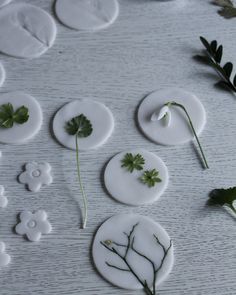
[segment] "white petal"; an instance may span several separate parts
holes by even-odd
[[[26,234],[27,237],[30,241],[35,242],[39,241],[41,237],[41,232],[38,231],[34,229],[31,229],[27,231]]]
[[[32,217],[32,213],[29,211],[23,211],[20,215],[20,220],[26,222],[28,222]]]
[[[167,113],[170,112],[169,109],[169,107],[168,106],[164,106],[159,110],[157,110],[153,113],[151,117],[151,121],[158,121],[164,118]]]
[[[168,111],[165,118],[166,118],[166,123],[168,128],[171,124],[171,120],[172,116],[170,111]]]
[[[22,235],[26,234],[27,230],[26,225],[25,227],[25,223],[24,223],[20,222],[22,223],[17,224],[15,228],[16,233],[20,235]]]

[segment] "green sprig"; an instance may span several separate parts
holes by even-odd
[[[73,118],[69,121],[66,124],[65,128],[68,134],[71,135],[75,136],[76,150],[76,157],[77,169],[78,179],[82,196],[83,198],[84,210],[83,225],[83,229],[86,228],[88,216],[88,205],[87,196],[86,196],[82,182],[80,169],[79,148],[79,138],[85,138],[91,135],[93,131],[92,125],[90,121],[87,118],[87,117],[82,114],[78,116]]]
[[[208,202],[209,205],[216,205],[225,206],[229,207],[236,215],[236,206],[235,208],[234,203],[236,200],[236,187],[231,187],[233,188],[225,189],[217,189],[213,190],[210,194],[210,198]]]
[[[150,188],[155,186],[156,184],[161,182],[162,181],[159,177],[159,172],[155,169],[151,169],[153,170],[148,170],[144,171],[143,175],[140,178],[140,180]]]
[[[200,37],[200,39],[206,50],[207,55],[205,56],[197,56],[199,57],[209,64],[212,68],[216,70],[221,79],[219,83],[221,85],[234,92],[236,92],[236,74],[233,79],[232,77],[233,65],[231,62],[228,62],[223,65],[221,65],[222,58],[223,54],[223,46],[217,44],[219,43],[215,40],[209,43],[204,37]]]
[[[14,111],[13,105],[11,103],[7,103],[0,106],[0,127],[8,129],[13,127],[14,123],[21,124],[23,124],[27,122],[29,118],[29,111],[27,107],[23,106],[20,107]]]
[[[145,163],[145,160],[142,155],[138,154],[134,155],[130,153],[127,153],[124,157],[121,162],[123,162],[122,163],[121,167],[125,168],[131,173],[135,170],[139,170],[137,171],[143,170],[143,167]]]

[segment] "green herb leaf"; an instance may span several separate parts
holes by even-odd
[[[234,213],[236,213],[236,208],[234,207],[234,203],[236,200],[236,187],[231,187],[233,188],[225,189],[217,189],[213,190],[210,194],[210,199],[208,203],[210,205],[215,205],[226,206],[233,210]]]
[[[236,17],[236,8],[231,0],[215,0],[213,3],[223,8],[217,12],[219,13],[219,14],[224,17],[229,19],[230,18]]]
[[[24,106],[19,107],[14,113],[14,109],[11,103],[7,103],[0,106],[0,127],[3,128],[12,128],[14,124],[14,123],[23,124],[28,121],[29,117],[29,109]]]
[[[69,121],[66,124],[66,131],[71,135],[76,135],[80,138],[84,138],[90,136],[93,130],[91,122],[87,119],[87,117],[82,114],[81,114],[78,116],[73,118]]]
[[[159,172],[155,169],[151,169],[153,170],[149,170],[145,171],[140,179],[141,181],[149,187],[153,187],[158,183],[162,181],[158,176],[159,176]]]
[[[223,53],[223,46],[221,45],[215,47],[216,44],[217,46],[217,42],[213,41],[210,43],[214,45],[209,45],[209,43],[204,37],[200,37],[200,39],[206,49],[207,55],[206,55],[209,59],[208,63],[212,68],[216,70],[220,77],[222,82],[221,85],[225,85],[227,90],[232,90],[230,91],[236,92],[236,85],[232,82],[230,78],[233,70],[233,64],[230,62],[228,62],[223,66],[220,64],[222,59]]]
[[[233,2],[230,0],[215,0],[213,3],[219,6],[224,7],[232,7],[233,6]]]
[[[134,155],[130,153],[127,153],[124,157],[121,162],[123,162],[122,163],[121,167],[125,167],[131,173],[135,170],[143,170],[143,166],[145,163],[145,161],[142,155],[138,154]]]

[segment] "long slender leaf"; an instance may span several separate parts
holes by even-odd
[[[233,68],[233,64],[230,62],[228,62],[224,65],[223,70],[224,70],[227,77],[230,78]]]
[[[220,45],[217,50],[215,56],[215,61],[218,63],[220,63],[222,59],[223,53],[223,47],[224,46]]]

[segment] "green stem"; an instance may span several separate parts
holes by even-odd
[[[181,104],[174,101],[170,102],[169,102],[164,105],[171,106],[176,106],[182,109],[185,113],[188,119],[190,126],[195,137],[197,141],[198,145],[200,149],[204,164],[206,169],[209,169],[209,167],[205,156],[200,142],[194,127],[191,119],[185,107]]]
[[[84,190],[82,183],[80,171],[80,167],[79,152],[78,136],[77,132],[75,136],[76,146],[76,153],[77,171],[78,177],[80,188],[82,194],[83,200],[84,210],[83,223],[82,228],[85,229],[87,224],[88,212],[87,198],[85,193]]]

